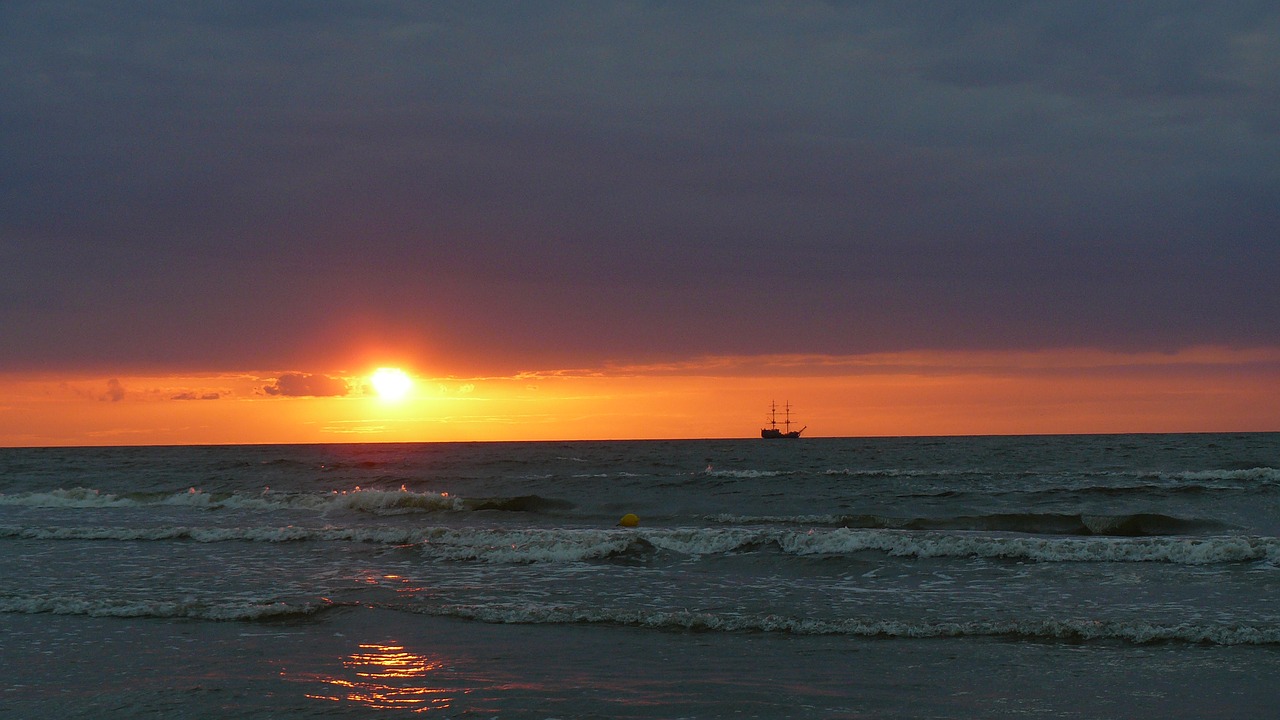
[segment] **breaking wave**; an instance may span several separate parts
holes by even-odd
[[[681,610],[590,608],[528,604],[443,605],[395,602],[332,602],[324,598],[313,601],[246,600],[214,602],[45,596],[0,598],[0,613],[74,615],[93,617],[181,619],[232,622],[243,622],[311,619],[338,608],[365,607],[497,624],[598,624],[676,631],[719,633],[763,632],[811,636],[828,635],[892,639],[982,638],[1047,641],[1119,641],[1137,644],[1174,643],[1217,645],[1280,645],[1280,627],[1274,624],[1192,623],[1168,624],[1080,619],[1038,619],[934,622],[860,618],[814,618],[772,614],[721,614]]]
[[[237,601],[218,602],[170,601],[147,599],[110,599],[57,596],[37,596],[33,597],[0,597],[0,612],[22,614],[80,615],[94,617],[137,618],[173,618],[222,621],[281,620],[311,617],[339,605],[327,602]]]
[[[362,542],[415,548],[427,560],[497,564],[566,563],[617,559],[644,560],[662,555],[708,557],[767,552],[795,556],[850,557],[866,553],[882,553],[893,557],[1010,559],[1036,562],[1121,563],[1149,562],[1194,565],[1266,561],[1280,564],[1280,538],[1237,536],[1190,537],[1035,537],[978,533],[843,528],[779,529],[775,528],[681,529],[506,529],[426,527],[248,527],[214,528],[177,526],[145,528],[0,526],[0,538],[47,540],[241,542]]]
[[[774,524],[875,529],[1012,532],[1031,534],[1124,536],[1133,537],[1193,534],[1220,531],[1229,528],[1225,524],[1209,520],[1187,519],[1152,513],[1111,515],[1038,513],[1010,513],[973,516],[926,518],[899,518],[875,515],[736,516],[720,515],[709,518],[714,522],[730,524]]]
[[[1280,484],[1280,469],[1267,466],[1256,466],[1246,468],[1185,471],[1137,471],[1119,472],[1107,470],[1076,470],[1051,474],[1056,478],[1063,480],[1074,479],[1083,481],[1100,480],[1114,482],[1134,479],[1146,483],[1154,482],[1191,484],[1216,483],[1223,481],[1236,482]],[[993,476],[990,469],[974,468],[829,468],[822,473],[828,476],[846,476],[860,478],[914,479],[961,479],[965,478],[988,479]],[[1015,472],[1003,471],[1000,476],[1006,478],[1014,477],[1035,478],[1042,474],[1031,470]]]
[[[1164,477],[1183,482],[1194,483],[1225,481],[1280,484],[1280,469],[1270,467],[1260,466],[1258,467],[1230,470],[1189,471],[1165,474],[1152,474],[1157,477]]]
[[[0,494],[0,505],[54,508],[135,508],[161,506],[216,510],[225,508],[264,511],[307,511],[326,513],[345,510],[380,515],[390,515],[420,512],[466,511],[554,512],[573,508],[569,501],[530,495],[510,497],[464,498],[444,493],[410,491],[403,487],[398,490],[364,489],[358,486],[351,490],[334,491],[327,493],[294,493],[266,490],[254,494],[205,492],[195,488],[176,493],[105,493],[94,489],[80,488],[13,494]]]
[[[502,624],[603,624],[698,632],[771,632],[801,635],[838,635],[877,638],[925,639],[931,638],[1001,638],[1024,640],[1096,641],[1115,640],[1141,644],[1174,642],[1219,645],[1280,645],[1280,627],[1272,624],[1186,624],[1168,625],[1080,619],[949,622],[909,622],[869,619],[826,619],[800,618],[781,615],[724,615],[683,611],[591,609],[549,606],[499,606],[498,605],[397,608],[414,612]]]
[[[1273,538],[1226,536],[1208,538],[1092,538],[992,536],[975,533],[950,534],[929,532],[913,533],[841,529],[825,533],[791,534],[779,541],[785,551],[797,554],[845,555],[867,551],[880,551],[892,556],[925,558],[946,557],[972,557],[1028,560],[1038,562],[1157,562],[1191,565],[1280,560],[1280,540]]]

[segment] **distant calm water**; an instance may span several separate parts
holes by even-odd
[[[1026,716],[1077,718],[1275,718],[1280,696],[1280,434],[281,446],[0,450],[0,718],[356,718],[400,716],[531,718],[954,718]],[[625,512],[641,517],[637,529],[615,525]]]

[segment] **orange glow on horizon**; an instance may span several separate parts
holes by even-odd
[[[228,374],[195,376],[0,376],[0,446],[211,444],[705,438],[756,437],[772,397],[790,399],[794,420],[809,427],[805,437],[854,436],[1256,431],[1280,431],[1280,349],[1193,348],[1176,353],[1125,354],[1083,350],[1054,352],[906,353],[854,356],[768,356],[700,358],[672,364],[519,373],[500,377],[419,377],[397,403],[369,395],[373,377],[325,373]]]

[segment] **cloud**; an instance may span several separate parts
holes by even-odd
[[[9,0],[0,27],[0,142],[0,250],[0,369],[159,362],[186,367],[342,367],[354,327],[431,346],[469,372],[471,358],[510,358],[513,367],[755,352],[858,353],[936,348],[1149,347],[1280,342],[1276,228],[1280,220],[1280,146],[1276,129],[1280,14],[1275,3],[860,2],[488,4],[228,2],[210,6],[137,5],[123,12]],[[285,380],[268,394],[294,394]],[[200,274],[171,273],[195,262]]]
[[[124,398],[126,390],[118,379],[110,379],[107,383],[107,391],[100,399],[115,402],[119,402]]]
[[[171,396],[170,400],[218,400],[222,396],[217,392],[207,392],[203,393],[189,392],[184,392]]]
[[[344,396],[351,390],[345,380],[320,374],[289,373],[281,375],[273,384],[262,387],[267,395],[284,396]]]

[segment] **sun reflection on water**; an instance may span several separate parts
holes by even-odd
[[[331,688],[332,693],[306,694],[309,698],[336,702],[347,701],[378,709],[424,712],[448,708],[453,703],[448,690],[421,682],[443,666],[442,662],[406,650],[403,646],[370,643],[359,645],[359,651],[344,658],[345,677],[334,676],[317,678]]]

